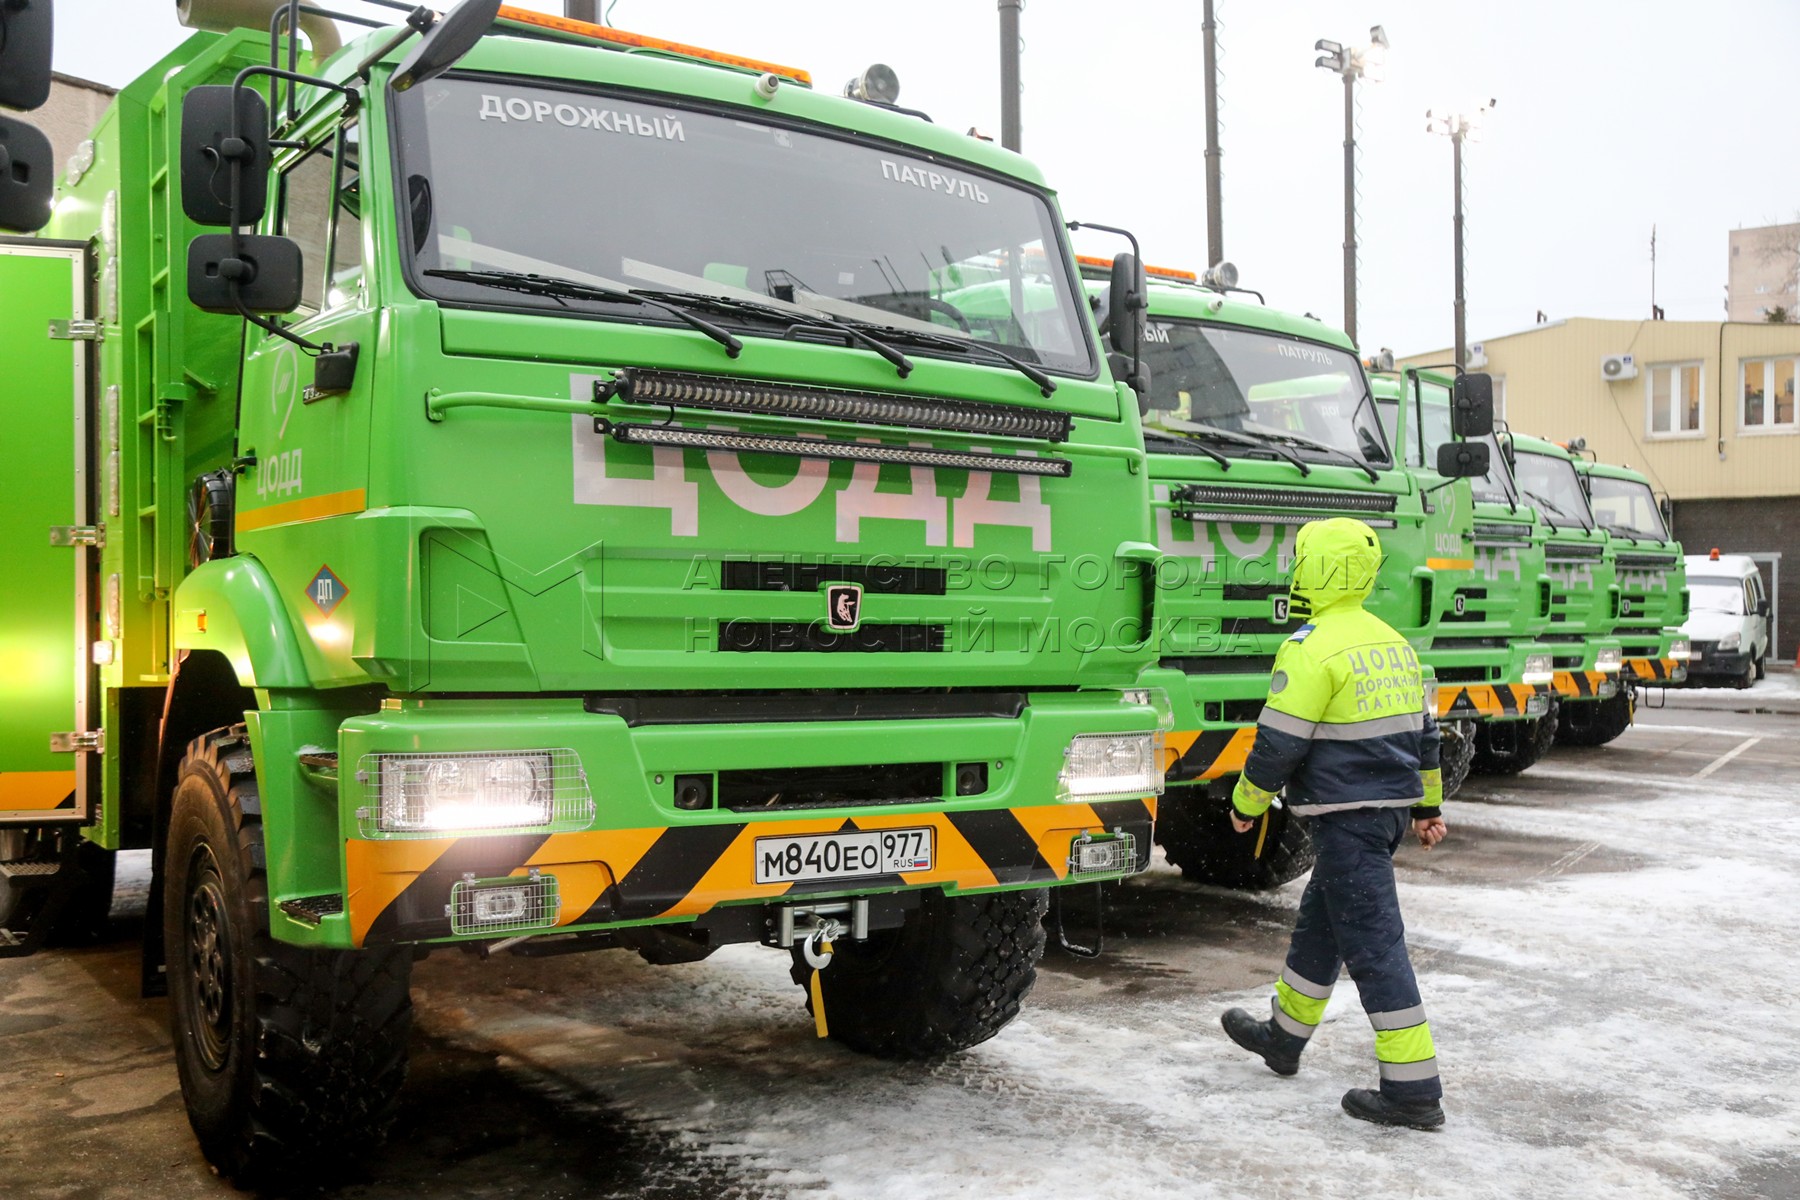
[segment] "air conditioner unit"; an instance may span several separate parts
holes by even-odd
[[[1467,368],[1473,370],[1480,370],[1488,366],[1484,343],[1471,343],[1468,348]]]
[[[1604,355],[1601,364],[1601,372],[1603,379],[1609,382],[1629,380],[1636,378],[1638,374],[1634,356],[1630,354]]]

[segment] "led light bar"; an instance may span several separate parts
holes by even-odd
[[[1546,543],[1546,561],[1557,562],[1571,561],[1576,562],[1602,558],[1604,554],[1604,548],[1596,543],[1552,542]]]
[[[1173,510],[1173,515],[1186,519],[1226,523],[1263,524],[1287,526],[1302,526],[1323,518],[1310,515],[1194,509],[1178,507]],[[1361,520],[1372,528],[1383,529],[1396,527],[1396,520],[1362,515]]]
[[[1392,512],[1396,509],[1397,497],[1383,493],[1330,490],[1319,488],[1271,488],[1192,484],[1179,487],[1173,492],[1173,499],[1180,503],[1197,503],[1265,508],[1270,506],[1289,507],[1304,507],[1344,512]]]
[[[950,451],[869,443],[833,441],[805,437],[738,433],[666,426],[597,422],[598,430],[628,444],[774,454],[810,458],[928,466],[1024,475],[1069,477],[1073,465],[1065,459],[993,454],[973,451]]]
[[[1513,543],[1528,543],[1531,536],[1531,526],[1506,522],[1476,522],[1473,529],[1478,545],[1487,544],[1479,540],[1484,538]]]
[[[797,386],[782,386],[697,374],[622,370],[611,380],[594,383],[594,401],[622,400],[634,403],[816,420],[847,421],[978,435],[1062,442],[1069,438],[1073,416],[1067,411],[983,402]]]

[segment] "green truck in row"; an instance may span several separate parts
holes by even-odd
[[[821,1032],[892,1058],[937,1055],[989,1038],[1018,1012],[1043,947],[1046,890],[1140,871],[1149,856],[1168,704],[1139,678],[1153,658],[1155,547],[1137,397],[1108,370],[1053,193],[1026,160],[891,106],[815,93],[804,72],[473,0],[337,46],[331,25],[288,3],[255,4],[268,26],[239,28],[244,4],[188,0],[183,16],[202,30],[126,86],[67,168],[41,235],[0,241],[5,417],[17,452],[5,477],[4,720],[0,733],[4,953],[26,953],[82,912],[103,911],[112,851],[154,850],[145,988],[167,991],[188,1114],[211,1161],[240,1182],[357,1153],[381,1140],[404,1073],[412,963],[433,947],[545,954],[616,946],[674,963],[747,941],[790,952]]]

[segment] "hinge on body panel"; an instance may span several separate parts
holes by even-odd
[[[77,340],[102,341],[104,337],[103,325],[98,321],[74,319],[69,320],[53,319],[48,322],[48,338],[55,340]]]
[[[104,730],[51,733],[50,738],[50,749],[52,753],[103,753],[105,746]]]
[[[90,546],[103,549],[105,542],[105,525],[93,525],[91,526],[49,526],[49,545],[59,547]]]

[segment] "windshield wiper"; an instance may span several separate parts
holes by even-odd
[[[876,353],[894,366],[899,377],[906,378],[913,370],[913,363],[897,348],[868,334],[859,323],[847,322],[809,308],[798,311],[733,296],[722,296],[702,292],[659,289],[633,289],[634,293],[712,309],[719,312],[754,314],[781,322],[789,332],[810,327],[827,329],[841,333],[858,344]]]
[[[1563,517],[1567,520],[1575,520],[1586,531],[1587,527],[1576,518],[1543,496],[1529,489],[1521,488],[1521,493],[1541,506]],[[1562,527],[1545,517],[1546,522],[1554,530],[1560,531]]]
[[[1365,459],[1346,450],[1299,435],[1283,431],[1268,430],[1260,426],[1251,425],[1248,432],[1268,439],[1336,455],[1367,474],[1371,482],[1379,482],[1379,474]]]
[[[426,269],[424,275],[524,294],[548,297],[559,302],[570,299],[631,303],[664,311],[723,346],[729,357],[736,359],[742,351],[742,341],[719,326],[680,307],[635,289],[614,289],[546,275],[502,270]]]
[[[1301,471],[1303,477],[1311,474],[1311,466],[1277,442],[1247,433],[1230,430],[1202,423],[1184,421],[1177,418],[1164,418],[1162,424],[1164,428],[1183,433],[1190,433],[1257,449],[1266,449],[1294,465]]]
[[[1635,545],[1640,544],[1638,533],[1634,528],[1630,526],[1601,522],[1601,527],[1610,533],[1626,537]]]
[[[1195,439],[1145,425],[1142,431],[1147,441],[1152,439],[1181,447],[1182,453],[1197,453],[1211,458],[1219,464],[1223,470],[1229,471],[1232,465],[1231,460]]]
[[[1057,388],[1056,381],[1042,370],[988,343],[945,335],[941,335],[848,318],[837,318],[840,323],[862,329],[875,331],[883,337],[917,346],[938,348],[961,352],[973,351],[987,354],[1004,362],[1022,374],[1039,388],[1043,396],[1050,397]]]

